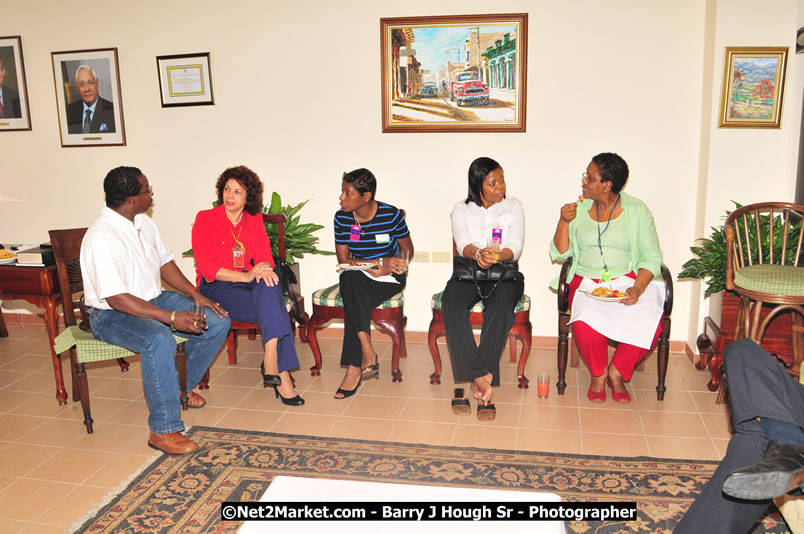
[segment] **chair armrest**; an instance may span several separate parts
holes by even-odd
[[[673,304],[673,279],[668,268],[665,264],[661,264],[661,275],[665,284],[665,292],[664,315],[666,317],[670,317],[672,312]]]
[[[567,258],[562,266],[559,278],[558,293],[557,302],[559,314],[569,314],[569,304],[568,300],[569,296],[569,284],[567,280],[568,272],[572,263],[573,257]]]

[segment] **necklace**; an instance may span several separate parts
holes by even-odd
[[[376,201],[374,201],[372,212],[370,217],[365,221],[366,223],[371,222],[376,215],[378,208]],[[352,212],[354,221],[355,221],[355,225],[360,231],[361,236],[363,233],[362,227],[358,219],[356,214],[356,210]]]
[[[600,225],[600,213],[598,204],[595,201],[597,223],[598,231],[598,245],[601,256],[603,263],[604,270],[608,271],[607,262],[606,262],[602,247],[602,236],[607,230],[611,221],[612,216],[621,198],[619,194],[608,215],[608,219],[605,227],[601,232]]]

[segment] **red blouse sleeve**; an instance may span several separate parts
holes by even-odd
[[[214,210],[206,210],[198,213],[192,228],[192,240],[193,254],[196,264],[197,279],[195,283],[200,284],[201,276],[208,281],[214,281],[216,273],[225,265],[225,260],[219,257],[219,247],[215,247]]]

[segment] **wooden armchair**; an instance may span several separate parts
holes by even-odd
[[[569,305],[569,283],[567,277],[573,258],[569,257],[564,263],[561,270],[557,297],[558,309],[558,343],[557,354],[558,376],[557,388],[559,394],[563,395],[567,384],[565,379],[568,355],[571,311]],[[667,267],[662,263],[661,270],[661,277],[665,285],[665,296],[664,311],[662,319],[662,331],[657,342],[657,364],[658,384],[656,388],[658,401],[662,401],[666,390],[665,381],[669,355],[669,340],[673,302],[673,280]],[[579,366],[580,354],[573,340],[571,367]],[[644,370],[644,363],[640,363],[637,369]]]
[[[798,379],[804,352],[804,269],[799,264],[804,238],[804,205],[782,202],[766,202],[748,205],[733,211],[727,218],[724,226],[726,237],[726,288],[740,295],[735,336],[735,340],[746,336],[760,344],[769,323],[781,312],[791,311],[792,333],[792,358],[789,373]],[[718,403],[725,399],[725,380],[721,380]],[[762,317],[764,304],[775,305]]]
[[[85,367],[86,363],[123,358],[136,354],[122,347],[106,343],[95,338],[92,333],[79,327],[76,320],[75,310],[80,308],[80,303],[73,301],[73,294],[84,290],[80,267],[80,248],[87,228],[62,230],[49,230],[57,269],[63,305],[66,329],[54,339],[54,352],[61,354],[69,349],[70,353],[74,400],[80,400],[84,417],[84,423],[89,434],[93,433],[93,421],[91,417],[87,375]],[[186,339],[174,335],[177,342],[176,356],[180,382],[180,399],[183,409],[187,410],[186,385],[187,379],[185,345]]]

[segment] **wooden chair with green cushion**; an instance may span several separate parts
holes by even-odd
[[[765,202],[747,205],[732,212],[725,221],[726,245],[726,288],[737,293],[740,297],[735,336],[735,340],[746,336],[760,344],[770,321],[781,312],[791,312],[792,326],[791,338],[793,360],[790,364],[789,373],[798,378],[804,351],[804,269],[799,264],[804,238],[804,205],[782,202]],[[721,380],[721,387],[717,402],[725,400],[725,381]],[[764,304],[773,308],[764,318],[760,319]]]
[[[69,350],[70,356],[74,400],[80,400],[84,417],[84,423],[89,434],[93,433],[93,421],[91,417],[87,375],[85,367],[86,363],[110,360],[131,356],[136,354],[122,347],[106,343],[95,338],[88,329],[90,321],[86,320],[80,327],[77,322],[75,312],[80,307],[80,303],[73,300],[73,294],[83,292],[83,283],[80,267],[80,248],[87,228],[56,230],[49,230],[51,242],[53,247],[64,311],[65,329],[54,339],[54,351],[59,355]],[[185,345],[187,339],[174,335],[177,345],[176,356],[179,374],[182,409],[187,410],[186,385],[187,379]]]
[[[371,321],[383,332],[389,335],[392,339],[392,382],[402,382],[402,373],[399,367],[399,359],[407,356],[405,338],[405,327],[407,320],[404,314],[404,294],[400,292],[390,298],[372,311]],[[307,338],[315,359],[315,364],[311,369],[311,375],[316,376],[320,375],[322,360],[321,352],[316,333],[318,329],[322,328],[333,319],[344,319],[343,303],[339,283],[319,290],[312,294],[313,312],[307,326]]]
[[[529,381],[524,374],[532,342],[532,324],[530,320],[530,298],[524,293],[515,307],[515,321],[509,333],[510,362],[514,364],[517,360],[516,349],[516,340],[519,339],[522,343],[522,349],[517,370],[518,388],[528,388]],[[440,379],[442,372],[442,363],[437,343],[437,338],[445,334],[445,326],[441,308],[441,302],[443,295],[443,291],[433,295],[431,300],[432,318],[428,330],[428,344],[434,364],[434,371],[430,376],[430,384],[440,384]],[[472,326],[481,327],[483,323],[483,316],[484,304],[482,300],[471,307],[469,321]],[[458,254],[456,243],[453,240],[452,247],[453,257]]]

